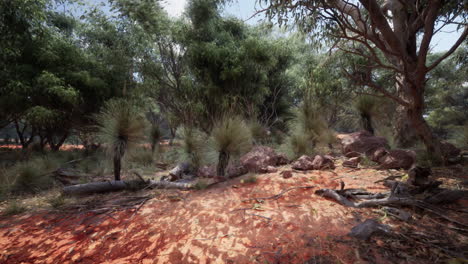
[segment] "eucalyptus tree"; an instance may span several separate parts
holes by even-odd
[[[349,77],[360,83],[393,100],[398,106],[398,110],[404,118],[397,122],[397,134],[404,139],[406,131],[414,131],[424,143],[428,151],[437,156],[442,157],[440,143],[423,117],[425,106],[424,98],[425,92],[425,86],[429,73],[456,50],[468,36],[467,13],[464,1],[445,1],[441,0],[409,1],[387,0],[388,1],[366,0],[351,1],[342,0],[294,1],[282,0],[260,0],[266,6],[265,11],[270,19],[277,18],[280,25],[285,23],[292,18],[300,28],[310,33],[310,37],[321,40],[327,39],[334,50],[340,50],[360,56],[365,60],[358,75],[348,72]],[[461,28],[461,33],[450,49],[432,61],[428,61],[428,55],[434,35],[450,24]],[[388,69],[394,73],[396,85],[395,89],[389,89],[376,83],[373,73],[376,68]]]

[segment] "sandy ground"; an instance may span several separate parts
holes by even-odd
[[[241,183],[242,177],[198,191],[164,191],[144,204],[139,210],[131,209],[110,214],[76,213],[39,212],[7,218],[0,220],[0,263],[400,263],[388,260],[372,247],[368,248],[366,254],[373,255],[374,262],[364,262],[358,248],[361,242],[346,236],[350,229],[361,221],[377,216],[371,209],[350,209],[313,194],[319,188],[338,188],[341,179],[348,188],[365,188],[374,192],[387,191],[385,187],[374,182],[388,176],[388,172],[381,172],[368,169],[355,170],[339,167],[334,171],[312,171],[307,173],[295,172],[292,178],[284,179],[277,173],[259,175],[256,183]],[[315,186],[315,188],[290,190],[277,200],[272,199],[241,201],[249,198],[268,197],[294,186]]]

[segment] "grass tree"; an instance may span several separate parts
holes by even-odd
[[[157,146],[162,137],[162,132],[160,128],[157,124],[152,124],[150,128],[150,138],[151,148],[152,154],[154,154]]]
[[[376,106],[377,101],[375,97],[367,95],[364,95],[357,98],[354,104],[354,106],[360,116],[360,120],[362,125],[362,128],[372,134],[374,134],[374,129],[372,123],[372,118],[374,110]]]
[[[225,171],[229,163],[231,156],[239,155],[251,149],[252,143],[252,138],[251,131],[245,121],[241,118],[237,116],[225,116],[215,123],[211,133],[213,148],[218,153],[217,175],[221,177],[225,177]]]
[[[114,174],[115,180],[119,181],[121,179],[120,175],[121,171],[122,159],[127,152],[133,148],[144,139],[145,129],[146,124],[144,115],[130,102],[123,99],[117,99],[108,101],[96,118],[99,127],[98,134],[100,140],[105,146],[108,152],[113,157]]]

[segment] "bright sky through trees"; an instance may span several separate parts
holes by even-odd
[[[250,19],[249,20],[245,22],[251,24],[255,24],[264,17],[261,14],[249,19],[256,11],[256,9],[261,9],[258,5],[256,0],[236,0],[235,2],[229,3],[225,10],[225,14],[234,16],[244,20]],[[448,26],[444,31],[437,34],[434,37],[433,44],[434,42],[433,51],[438,52],[448,50],[458,38],[461,33],[461,30],[458,32],[455,26]],[[163,0],[163,4],[168,13],[172,16],[178,16],[182,14],[184,10],[187,0]]]

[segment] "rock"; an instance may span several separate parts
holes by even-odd
[[[346,152],[345,157],[349,158],[358,157],[362,156],[361,155],[361,153],[353,151],[347,153]]]
[[[372,153],[370,153],[369,157],[372,161],[377,162],[384,156],[388,154],[388,150],[387,149],[383,147],[380,147],[372,151]]]
[[[389,233],[391,229],[388,225],[385,225],[381,224],[375,220],[371,219],[367,219],[366,221],[353,227],[348,235],[352,237],[354,237],[361,240],[368,240],[373,234],[378,233]]]
[[[279,166],[288,164],[290,162],[286,155],[282,153],[279,153],[277,157],[277,164],[275,165]]]
[[[264,173],[275,173],[279,170],[278,169],[272,166],[266,166],[268,167],[264,168]]]
[[[203,166],[199,168],[197,172],[197,176],[203,178],[212,178],[216,177],[216,168],[213,164],[212,166]]]
[[[360,160],[361,162],[361,157],[354,157],[352,158],[351,158],[343,162],[343,167],[356,168],[358,167]]]
[[[313,159],[311,157],[304,155],[302,156],[294,162],[292,164],[292,168],[298,170],[310,170],[314,169],[313,163]]]
[[[391,150],[384,156],[380,158],[378,162],[379,164],[378,169],[409,169],[415,162],[416,158],[416,154],[414,151],[408,150],[403,150],[398,149],[394,150]]]
[[[234,165],[229,165],[226,170],[226,174],[229,178],[233,178],[241,176],[248,173],[248,171],[246,167],[240,164],[232,164]]]
[[[274,166],[283,165],[288,163],[286,156],[276,153],[276,151],[269,147],[261,146],[256,146],[249,152],[244,155],[240,158],[240,164],[245,167],[248,171],[253,172],[260,172],[269,166]]]
[[[313,169],[317,170],[330,169],[334,169],[335,167],[333,160],[332,160],[329,155],[328,158],[326,154],[325,156],[320,155],[316,155],[313,160],[312,163]]]
[[[280,173],[284,179],[287,179],[292,177],[293,175],[292,171],[284,171]]]
[[[362,131],[360,132],[352,133],[345,136],[341,139],[341,143],[343,148],[343,152],[345,155],[351,152],[355,152],[364,154],[369,155],[376,149],[382,147],[386,148],[388,145],[387,140],[383,137],[375,136],[366,131]]]

